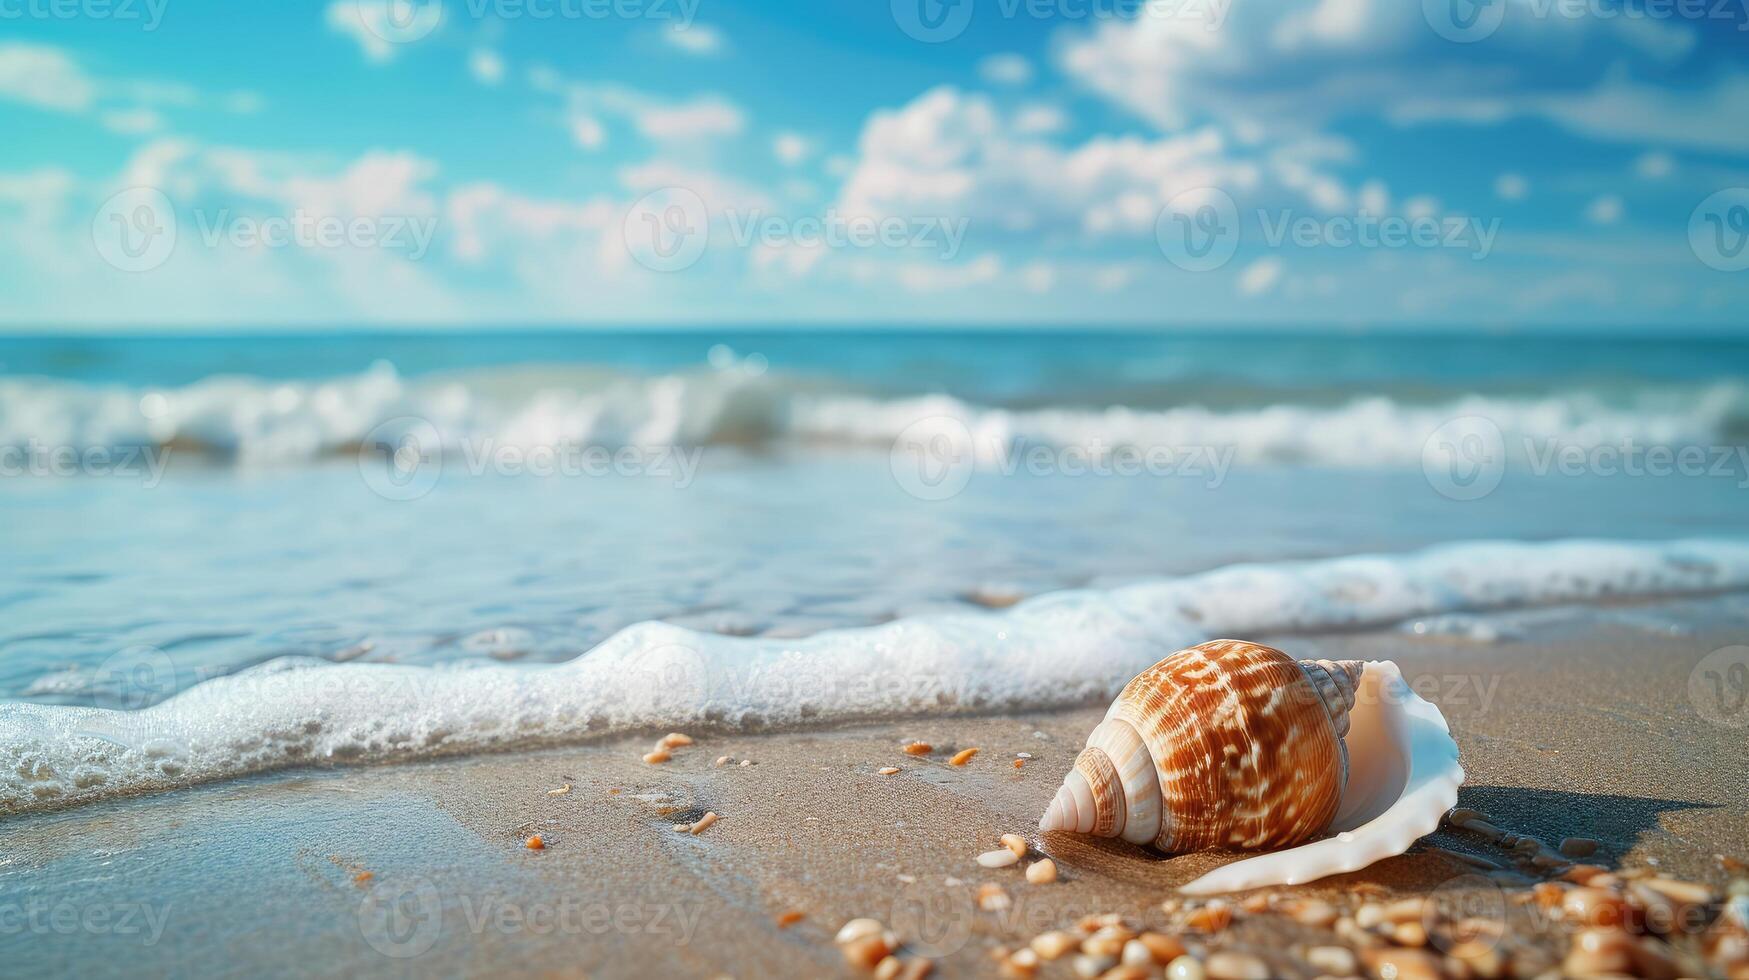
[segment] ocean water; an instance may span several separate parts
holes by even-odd
[[[759,727],[921,712],[1074,704],[1105,697],[1158,655],[1211,635],[1407,624],[1462,632],[1472,611],[1749,589],[1749,343],[1688,338],[1154,335],[1148,333],[947,332],[754,332],[0,339],[0,807],[6,813],[304,763],[342,763],[557,742],[680,725]]]

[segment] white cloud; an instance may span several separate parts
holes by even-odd
[[[1603,195],[1593,200],[1584,211],[1586,219],[1596,225],[1611,225],[1620,222],[1624,212],[1624,207],[1621,197],[1614,195]]]
[[[1047,293],[1055,286],[1058,274],[1056,268],[1048,262],[1034,261],[1018,270],[1022,286],[1026,291],[1037,294]]]
[[[898,267],[896,278],[900,286],[909,292],[920,293],[932,293],[959,290],[996,281],[1003,271],[1003,263],[996,255],[985,254],[969,262],[961,264],[948,264],[928,262],[906,262]]]
[[[794,166],[802,162],[812,154],[813,146],[808,140],[798,134],[786,131],[778,134],[773,141],[773,152],[775,157],[786,166]]]
[[[663,35],[668,44],[691,55],[708,55],[717,53],[725,47],[724,37],[717,29],[704,25],[694,24],[679,24],[663,31]]]
[[[1012,127],[1016,133],[1026,135],[1046,135],[1059,132],[1067,127],[1068,119],[1061,110],[1053,106],[1042,104],[1033,104],[1021,108],[1014,116]]]
[[[1135,275],[1135,269],[1129,266],[1118,264],[1113,264],[1094,269],[1093,282],[1096,289],[1107,292],[1118,291],[1131,283]]]
[[[470,55],[468,64],[470,72],[474,78],[483,84],[496,86],[501,82],[505,73],[505,65],[501,57],[493,50],[481,48],[473,51]]]
[[[1668,153],[1653,151],[1642,155],[1635,161],[1634,168],[1637,175],[1643,178],[1651,180],[1661,179],[1669,176],[1675,170],[1675,161]]]
[[[737,105],[717,95],[702,95],[683,101],[664,99],[623,85],[569,82],[548,67],[536,65],[528,73],[530,85],[537,91],[557,96],[565,102],[565,120],[577,137],[576,122],[579,118],[589,118],[596,124],[584,126],[587,133],[594,135],[605,116],[627,120],[644,137],[662,143],[697,143],[741,133],[745,127],[745,115]],[[589,143],[580,140],[580,144],[592,149]]]
[[[998,85],[1024,85],[1033,78],[1033,65],[1023,56],[1011,53],[989,55],[980,61],[978,67],[980,75],[987,82]]]
[[[99,115],[99,120],[104,127],[115,133],[126,135],[144,135],[160,130],[164,123],[162,118],[155,110],[141,108],[129,110],[106,110]]]
[[[1182,190],[1210,186],[1226,187],[1237,193],[1258,185],[1263,166],[1228,159],[1223,138],[1211,128],[1169,138],[1097,137],[1075,147],[1062,147],[1030,137],[1005,124],[987,97],[942,87],[927,92],[900,109],[876,111],[865,124],[859,140],[860,157],[841,190],[840,206],[850,214],[964,217],[981,231],[1026,231],[1039,237],[1149,233],[1163,203]]]
[[[605,130],[598,118],[588,115],[577,115],[570,119],[570,129],[574,142],[581,148],[592,151],[601,148],[606,140]]]
[[[66,52],[51,46],[13,42],[0,45],[0,98],[18,102],[38,108],[66,112],[82,112],[91,106],[98,94],[98,86]]]
[[[1696,45],[1697,37],[1691,26],[1668,19],[1662,20],[1641,16],[1624,16],[1609,18],[1618,39],[1661,62],[1674,63],[1684,60]]]
[[[406,0],[331,0],[325,11],[325,22],[331,30],[348,37],[358,44],[366,59],[380,64],[393,58],[398,46],[386,39],[401,36],[397,31],[395,18],[406,15],[391,9],[391,4],[406,3]],[[432,3],[427,9],[441,12],[441,7]],[[409,40],[415,39],[408,33]]]
[[[1244,295],[1251,296],[1261,295],[1271,290],[1280,279],[1283,269],[1283,263],[1278,257],[1268,256],[1256,260],[1250,264],[1240,273],[1236,285],[1239,292]]]
[[[1529,182],[1524,176],[1516,173],[1505,173],[1496,178],[1494,185],[1495,194],[1503,200],[1516,201],[1525,199],[1529,193]]]
[[[634,121],[639,131],[649,138],[657,140],[687,140],[739,134],[744,126],[744,116],[736,106],[719,98],[707,96],[684,103],[646,107],[635,114]]]
[[[1435,97],[1406,99],[1391,110],[1392,119],[1403,123],[1445,119],[1489,124],[1520,116],[1542,117],[1590,139],[1614,142],[1674,144],[1716,151],[1749,152],[1749,127],[1720,124],[1720,120],[1749,119],[1749,72],[1727,72],[1716,77],[1709,85],[1693,89],[1668,88],[1636,82],[1617,72],[1588,89],[1559,93],[1537,93],[1453,98]]]

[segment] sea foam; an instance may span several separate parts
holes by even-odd
[[[736,638],[651,622],[628,627],[573,661],[549,666],[472,663],[433,667],[283,659],[197,685],[161,703],[133,711],[17,703],[0,705],[0,813],[32,810],[300,765],[386,761],[523,746],[562,744],[641,731],[726,729],[748,731],[876,718],[1070,706],[1105,701],[1134,674],[1170,651],[1208,638],[1393,625],[1419,617],[1625,597],[1749,590],[1749,540],[1697,539],[1662,543],[1588,541],[1459,543],[1414,553],[1240,565],[1110,589],[1052,592],[1001,611],[918,616],[874,627],[828,631],[801,639]]]
[[[1697,388],[1650,387],[1607,397],[1588,390],[1524,397],[1480,395],[1422,403],[1381,396],[1317,397],[1241,407],[1205,408],[1189,390],[1180,404],[1147,408],[1070,404],[1018,408],[981,405],[943,394],[871,394],[840,382],[729,369],[645,376],[597,368],[501,368],[453,376],[402,377],[386,361],[366,372],[322,381],[275,381],[243,376],[215,376],[181,387],[108,386],[32,377],[0,378],[0,447],[174,447],[179,451],[243,465],[295,463],[393,443],[413,420],[430,424],[449,452],[472,446],[867,446],[886,450],[917,423],[932,422],[981,463],[997,463],[1023,446],[1078,447],[1101,453],[1119,448],[1230,447],[1241,462],[1281,462],[1344,466],[1418,465],[1430,435],[1452,419],[1482,416],[1500,429],[1510,451],[1538,441],[1582,448],[1628,445],[1703,445],[1739,439],[1749,413],[1749,396],[1732,382]]]

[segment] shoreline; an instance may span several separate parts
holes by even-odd
[[[1215,937],[1198,937],[1162,907],[1174,888],[1233,857],[1214,853],[1163,857],[1122,844],[1035,833],[1037,819],[1104,705],[1069,710],[901,720],[748,735],[704,734],[660,766],[643,763],[648,738],[370,766],[280,772],[0,821],[0,907],[48,908],[46,923],[0,931],[0,950],[21,966],[104,975],[183,966],[198,944],[203,968],[226,962],[239,975],[314,965],[323,973],[476,975],[491,966],[558,975],[851,975],[831,937],[851,918],[874,917],[902,935],[905,959],[930,958],[936,976],[990,975],[990,947],[1020,948],[1032,937],[1101,913],[1190,939],[1201,949],[1262,957],[1276,975],[1311,976],[1295,949],[1340,941],[1329,931],[1291,923],[1286,943],[1276,906],[1243,912]],[[1554,843],[1567,836],[1599,840],[1597,864],[1673,875],[1724,892],[1735,874],[1713,856],[1744,860],[1742,730],[1707,722],[1688,701],[1689,673],[1706,653],[1741,641],[1749,615],[1740,597],[1642,604],[1645,628],[1603,620],[1594,609],[1547,617],[1523,636],[1487,643],[1390,631],[1258,638],[1301,656],[1395,659],[1445,712],[1469,774],[1458,804],[1487,814],[1503,829]],[[1268,893],[1340,904],[1424,897],[1479,870],[1459,855],[1485,858],[1509,870],[1482,879],[1510,905],[1537,883],[1482,837],[1445,827],[1405,854],[1354,873]],[[984,869],[972,859],[1017,832],[1061,869],[1057,883],[1029,885],[1018,868]],[[1559,964],[1567,931],[1527,933],[1524,957]],[[1007,908],[983,909],[977,887],[995,883],[1009,899]],[[116,925],[126,905],[134,923],[161,922],[157,939]],[[709,811],[721,818],[697,835],[674,830]],[[70,907],[75,928],[57,932],[51,915]],[[916,738],[936,749],[920,759],[900,750]],[[981,750],[965,767],[945,760],[969,746]],[[1700,624],[1659,637],[1657,624]],[[108,908],[107,928],[87,920]]]

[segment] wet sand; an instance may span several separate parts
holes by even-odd
[[[1035,823],[1104,705],[1067,712],[916,720],[754,735],[704,732],[660,766],[642,762],[652,738],[403,765],[289,772],[0,822],[0,960],[21,975],[54,972],[91,976],[188,971],[245,977],[308,971],[323,975],[852,976],[831,938],[846,919],[880,918],[941,976],[993,975],[989,952],[1100,912],[1170,932],[1173,889],[1231,857],[1211,853],[1167,858],[1124,845],[1036,834]],[[1592,861],[1611,867],[1646,867],[1724,889],[1733,875],[1714,855],[1749,858],[1749,759],[1743,751],[1749,712],[1704,717],[1690,698],[1690,675],[1705,655],[1749,636],[1749,607],[1737,597],[1636,606],[1645,622],[1564,613],[1531,619],[1521,638],[1488,643],[1392,632],[1261,638],[1301,656],[1396,659],[1411,682],[1447,714],[1469,776],[1459,804],[1486,812],[1503,828],[1554,843],[1570,835],[1602,842]],[[1427,894],[1455,880],[1511,898],[1533,882],[1507,873],[1490,880],[1438,847],[1508,863],[1501,850],[1467,832],[1443,830],[1404,855],[1355,873],[1280,893],[1346,900]],[[1295,947],[1332,940],[1328,931],[1243,911],[1209,946],[1256,953],[1276,976],[1311,976]],[[973,861],[1006,831],[1025,835],[1061,869],[1058,883],[1030,886],[1019,868],[983,869]],[[1520,939],[1556,965],[1566,935],[1548,931]],[[979,910],[974,889],[992,881],[1007,892],[1008,909]],[[673,829],[710,811],[721,818],[697,836]],[[914,739],[933,744],[930,756],[907,757],[900,746]],[[956,749],[980,749],[967,766],[946,763]],[[1073,976],[1063,961],[1039,975]]]

